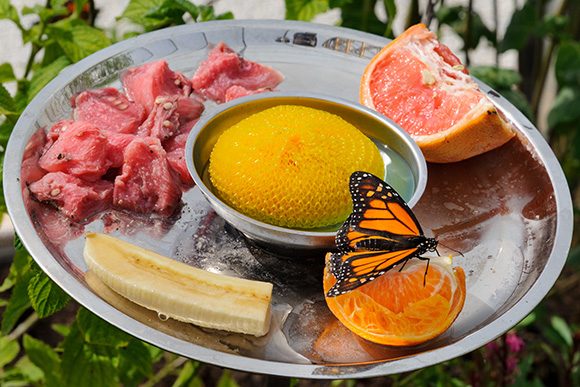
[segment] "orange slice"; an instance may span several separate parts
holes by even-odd
[[[416,345],[436,337],[449,328],[463,307],[466,293],[465,274],[461,268],[453,268],[441,259],[432,259],[423,285],[426,266],[426,262],[414,259],[406,263],[404,270],[393,269],[373,281],[340,296],[326,298],[327,305],[338,320],[354,333],[365,339],[376,343],[395,346]],[[328,269],[328,254],[323,283],[325,293],[336,283],[336,278]]]
[[[515,136],[509,124],[504,121],[495,107],[481,91],[459,60],[448,47],[438,42],[435,35],[422,24],[411,27],[379,52],[367,66],[361,79],[360,92],[360,102],[395,121],[411,135],[423,152],[427,161],[441,163],[460,161],[488,151],[502,145]]]

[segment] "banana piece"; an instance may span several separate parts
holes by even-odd
[[[84,251],[84,258],[89,269],[104,283],[113,290],[133,302],[167,317],[205,327],[260,336],[267,334],[270,323],[271,294],[273,286],[269,283],[249,280],[217,274],[198,269],[113,237],[97,233],[87,233]]]

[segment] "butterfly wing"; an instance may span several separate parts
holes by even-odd
[[[410,237],[423,237],[424,233],[416,218],[406,203],[392,187],[377,177],[367,172],[354,172],[350,179],[350,190],[353,202],[353,212],[337,233],[336,242],[338,249],[344,253],[357,250],[394,250],[408,247],[404,242]]]
[[[338,296],[357,288],[373,280],[392,268],[397,265],[405,262],[416,255],[418,247],[396,251],[360,251],[332,254],[330,258],[330,270],[337,280],[336,282],[327,293],[328,297]]]

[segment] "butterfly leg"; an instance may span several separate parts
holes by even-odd
[[[409,258],[408,258],[404,260],[403,263],[400,268],[399,271],[400,273],[403,270],[406,264],[409,260]]]
[[[422,260],[426,260],[427,262],[426,269],[424,275],[424,279],[423,284],[425,288],[426,285],[426,278],[428,271],[430,262],[430,258],[424,257],[419,256],[418,259]]]

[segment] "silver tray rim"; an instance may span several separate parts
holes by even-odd
[[[491,99],[514,125],[518,132],[535,152],[535,156],[545,167],[552,184],[556,206],[556,228],[553,247],[543,271],[521,299],[500,317],[452,344],[399,359],[367,364],[337,365],[299,364],[270,361],[221,352],[182,340],[156,330],[126,315],[109,304],[82,284],[55,259],[37,234],[25,207],[19,182],[24,147],[32,134],[37,112],[44,108],[46,102],[56,91],[93,66],[111,57],[174,34],[237,27],[271,27],[320,31],[353,37],[382,47],[390,41],[386,38],[346,28],[296,21],[270,20],[225,20],[178,26],[144,34],[112,45],[66,68],[42,90],[29,104],[19,119],[9,140],[5,155],[3,177],[3,185],[8,212],[24,245],[38,264],[49,276],[57,284],[80,304],[115,326],[142,340],[179,355],[224,367],[249,372],[301,378],[329,379],[346,378],[367,378],[410,371],[436,364],[457,357],[474,350],[504,333],[528,315],[539,302],[543,299],[555,282],[564,266],[571,243],[573,224],[573,207],[566,179],[558,161],[542,135],[528,119],[502,96],[490,95]],[[488,92],[492,89],[479,82],[483,91]]]

